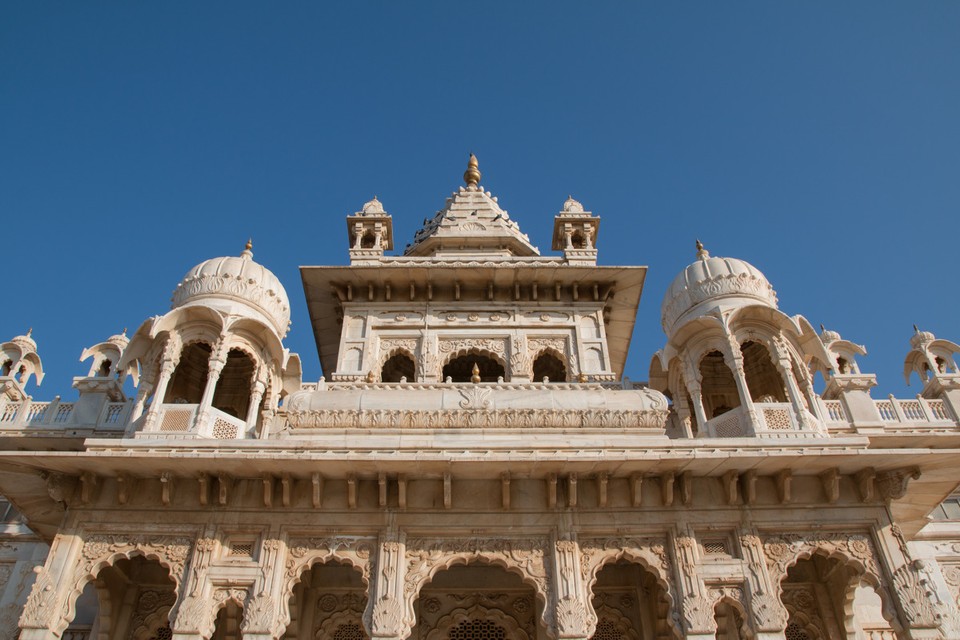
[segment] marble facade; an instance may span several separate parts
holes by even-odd
[[[694,261],[673,282],[661,305],[666,344],[651,360],[648,383],[631,382],[622,375],[647,268],[597,265],[599,219],[570,197],[554,221],[553,256],[543,256],[481,182],[473,156],[460,186],[399,256],[395,255],[392,218],[376,198],[346,219],[349,265],[302,267],[301,273],[324,379],[304,383],[299,357],[284,347],[291,307],[282,283],[254,259],[250,243],[239,256],[210,259],[189,271],[174,293],[170,311],[84,351],[89,374],[74,379],[77,402],[35,402],[26,390],[44,377],[37,344],[29,334],[0,344],[0,492],[13,504],[0,547],[0,636],[28,640],[278,640],[669,639],[767,640],[960,638],[960,504],[952,501],[960,442],[960,346],[917,330],[904,367],[924,384],[916,399],[872,399],[876,378],[858,367],[865,348],[780,310],[774,289],[759,270],[742,260],[714,257],[699,243]]]

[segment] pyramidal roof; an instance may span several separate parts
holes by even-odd
[[[406,248],[405,255],[410,256],[449,257],[482,256],[486,257],[539,256],[539,250],[531,244],[529,238],[499,205],[497,199],[479,185],[480,173],[476,157],[472,153],[464,177],[467,186],[461,187],[448,198],[444,207],[431,219],[424,220],[424,226],[415,234],[413,243]]]

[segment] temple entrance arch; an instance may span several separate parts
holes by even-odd
[[[290,621],[281,640],[311,640],[318,638],[341,640],[369,640],[369,634],[363,623],[363,615],[368,603],[367,588],[361,570],[346,563],[332,560],[315,564],[302,573],[299,581],[293,588],[290,604]]]
[[[540,618],[535,589],[518,575],[502,567],[482,562],[473,562],[441,569],[421,588],[414,606],[416,621],[410,639],[421,640],[538,640],[547,637],[537,623]]]
[[[103,567],[96,573],[96,577],[85,584],[72,607],[72,619],[64,632],[64,637],[85,637],[91,640],[152,640],[170,637],[169,613],[176,600],[175,584],[168,569],[158,561],[138,555],[128,558],[121,558]]]
[[[606,563],[597,572],[592,588],[592,603],[597,616],[597,626],[591,640],[663,640],[680,638],[671,618],[670,601],[657,576],[641,564],[624,558]]]

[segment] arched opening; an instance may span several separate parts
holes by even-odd
[[[238,349],[231,349],[228,353],[228,357],[219,377],[213,397],[212,406],[236,418],[246,419],[251,395],[251,389],[255,367],[253,359],[246,353]]]
[[[741,346],[747,387],[754,402],[787,402],[784,382],[773,363],[766,346],[758,342],[746,341]]]
[[[533,587],[527,584],[517,575],[501,567],[482,564],[457,565],[438,572],[429,583],[422,587],[415,605],[416,623],[411,637],[429,640],[535,640],[543,635],[538,633],[539,608]]]
[[[290,603],[291,620],[282,639],[287,640],[320,638],[336,640],[370,640],[367,631],[363,626],[362,617],[367,605],[366,587],[359,571],[345,564],[333,562],[314,566],[303,574],[300,581],[294,588]]]
[[[188,404],[199,404],[206,386],[211,348],[208,344],[201,342],[195,342],[184,346],[181,352],[180,359],[174,371],[167,389],[166,396],[163,401],[167,403]]]
[[[781,584],[782,590],[781,599],[789,615],[786,637],[811,640],[825,640],[834,638],[889,637],[894,635],[861,636],[868,628],[889,633],[893,629],[882,614],[882,601],[870,585],[864,582],[862,570],[835,558],[829,558],[819,553],[799,561],[789,569]]]
[[[97,374],[98,377],[107,377],[110,375],[112,363],[109,359],[104,359],[101,363],[98,369]]]
[[[367,249],[374,248],[375,244],[375,233],[371,230],[367,230],[362,235],[360,244],[361,248]]]
[[[717,417],[740,406],[740,399],[735,379],[732,372],[727,365],[721,352],[717,351],[711,351],[702,358],[700,364],[700,372],[702,377],[701,390],[703,405],[707,420]]]
[[[0,367],[0,375],[5,377],[10,376],[13,364],[12,360],[5,360]]]
[[[577,231],[572,234],[571,241],[573,248],[578,249],[582,249],[586,248],[586,241],[585,237],[581,231]]]
[[[215,621],[215,629],[210,640],[242,640],[242,633],[240,628],[243,617],[243,607],[233,599],[229,599],[218,612]]]
[[[398,352],[389,357],[384,363],[381,369],[381,382],[388,382],[393,383],[400,382],[402,377],[410,382],[415,381],[416,369],[415,361],[409,353],[405,352]]]
[[[739,607],[726,600],[722,600],[716,604],[714,610],[715,620],[717,625],[716,640],[748,640],[753,637],[743,614]]]
[[[539,382],[546,378],[553,382],[564,382],[568,379],[563,359],[554,353],[548,351],[544,351],[539,354],[534,361],[533,366],[533,380]]]
[[[479,369],[480,382],[496,382],[501,378],[505,378],[505,370],[503,365],[491,356],[481,353],[469,353],[454,358],[444,365],[442,372],[442,377],[445,382],[450,377],[454,383],[464,383],[471,382],[474,365]]]
[[[645,640],[679,638],[675,628],[671,623],[670,605],[665,592],[655,575],[637,563],[622,560],[604,566],[597,575],[597,579],[592,589],[592,603],[598,619],[597,628],[591,640]]]
[[[133,640],[164,640],[170,638],[169,613],[176,599],[175,584],[166,568],[156,561],[137,556],[129,559],[124,558],[102,569],[94,580],[87,583],[75,603],[75,616],[62,636],[80,638],[121,637]]]

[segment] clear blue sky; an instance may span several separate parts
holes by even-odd
[[[33,329],[48,376],[34,397],[73,396],[70,378],[87,370],[76,361],[83,348],[168,309],[171,292],[188,268],[209,257],[238,253],[251,235],[257,260],[277,273],[291,297],[294,327],[285,344],[302,355],[307,381],[320,373],[297,266],[346,262],[345,217],[376,193],[393,216],[400,248],[460,183],[469,150],[479,155],[484,182],[542,251],[549,253],[552,219],[569,193],[601,217],[600,263],[650,265],[626,374],[645,380],[650,357],[663,343],[658,307],[669,281],[694,258],[693,241],[699,236],[714,255],[742,257],[763,270],[779,293],[781,310],[822,323],[870,350],[861,367],[880,376],[875,396],[913,394],[900,377],[912,323],[959,342],[956,244],[960,225],[960,2],[539,3],[231,2],[140,3],[8,2],[0,10],[0,210],[2,217],[4,288],[0,340]]]

